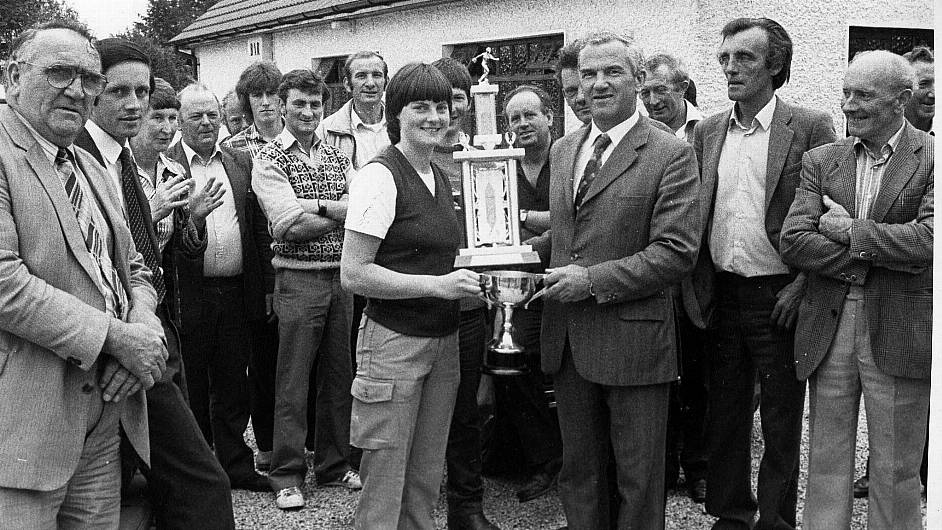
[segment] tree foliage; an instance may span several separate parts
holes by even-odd
[[[155,76],[163,78],[176,89],[180,89],[193,81],[192,69],[188,60],[171,46],[163,45],[151,36],[147,34],[146,29],[141,23],[135,23],[134,27],[117,37],[125,38],[139,45],[151,59],[151,67]]]
[[[23,31],[36,23],[50,20],[54,18],[65,18],[78,20],[78,16],[75,10],[65,4],[63,0],[0,0],[0,57],[5,58],[9,55],[9,47],[13,40]]]
[[[144,15],[142,25],[147,35],[164,44],[177,35],[210,7],[219,0],[149,0],[146,15]]]

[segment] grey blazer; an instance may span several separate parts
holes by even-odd
[[[821,195],[828,195],[855,217],[856,159],[852,137],[812,150],[804,156],[800,186],[784,224],[781,241],[783,257],[787,263],[810,272],[808,287],[800,305],[795,341],[795,359],[798,377],[803,380],[808,378],[822,361],[834,339],[845,296],[850,285],[862,285],[864,289],[873,359],[877,367],[889,375],[922,379],[930,378],[932,311],[932,249],[934,237],[934,145],[932,137],[906,123],[898,145],[885,170],[879,191],[867,219],[854,219],[849,246],[834,242],[817,232],[818,220],[824,211]]]
[[[88,396],[82,389],[98,383],[98,373],[91,369],[103,347],[111,318],[103,312],[105,303],[93,280],[95,263],[88,253],[64,187],[41,147],[9,106],[0,110],[0,486],[47,491],[64,486],[77,468],[86,433]],[[113,260],[132,307],[153,316],[157,298],[150,283],[150,273],[135,248],[109,177],[88,153],[76,148],[77,163],[89,179],[113,236]],[[144,392],[138,392],[124,401],[121,424],[144,463],[150,460]],[[146,324],[163,334],[156,316]]]
[[[677,380],[676,341],[670,287],[680,281],[694,267],[701,230],[698,175],[693,150],[687,143],[653,126],[649,119],[642,117],[615,148],[590,187],[577,214],[573,209],[574,164],[589,129],[587,125],[557,141],[552,148],[550,196],[551,229],[532,242],[542,258],[551,268],[572,264],[588,267],[595,296],[570,305],[548,300],[544,305],[541,341],[542,369],[551,375],[560,369],[565,343],[568,339],[577,371],[587,380],[605,385],[646,385]]]

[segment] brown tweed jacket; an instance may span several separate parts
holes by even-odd
[[[873,357],[876,365],[888,375],[925,379],[930,377],[932,309],[932,253],[934,222],[934,149],[931,137],[906,123],[897,149],[889,161],[868,219],[854,219],[850,245],[838,244],[817,232],[817,223],[823,212],[822,195],[828,195],[855,217],[856,159],[852,137],[808,152],[804,157],[800,186],[783,228],[781,241],[783,257],[787,263],[809,272],[809,284],[800,307],[795,342],[795,354],[798,378],[805,380],[811,375],[825,356],[834,338],[845,295],[851,285],[862,285],[864,289]]]
[[[809,149],[834,141],[835,135],[832,119],[824,112],[793,105],[779,97],[773,116],[770,130],[767,165],[765,204],[766,208],[765,223],[766,234],[774,249],[779,249],[779,240],[782,223],[792,202],[799,180],[802,156]],[[685,280],[693,284],[684,286],[684,306],[693,323],[703,328],[709,325],[712,317],[714,285],[714,267],[708,244],[713,217],[715,193],[717,188],[717,172],[723,145],[725,141],[732,109],[713,115],[699,122],[694,129],[694,145],[701,171],[701,212],[704,232],[698,261],[692,277]]]
[[[551,374],[559,371],[565,343],[568,339],[576,369],[583,378],[603,385],[647,385],[677,380],[676,341],[670,288],[688,274],[694,265],[701,230],[698,201],[699,187],[693,150],[686,142],[658,129],[643,116],[615,148],[590,186],[578,213],[573,212],[573,173],[578,151],[590,129],[585,126],[557,141],[552,148],[550,196],[551,229],[531,242],[551,268],[572,264],[588,267],[596,297],[568,304],[547,300],[544,306],[541,340],[542,370]]]

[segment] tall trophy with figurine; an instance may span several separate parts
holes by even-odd
[[[514,308],[525,304],[539,292],[537,288],[543,275],[520,270],[537,266],[541,260],[531,246],[521,244],[516,162],[524,156],[524,149],[512,147],[515,140],[513,133],[499,134],[496,123],[496,99],[498,87],[489,83],[484,75],[480,83],[471,87],[471,94],[474,99],[477,133],[471,142],[478,148],[454,152],[454,159],[462,163],[462,185],[466,231],[466,248],[461,249],[455,260],[455,268],[469,268],[481,271],[482,294],[489,304],[497,305],[502,316],[502,323],[495,326],[494,337],[488,345],[483,368],[484,372],[495,375],[515,375],[525,373],[527,369],[523,350],[513,338],[512,316]]]

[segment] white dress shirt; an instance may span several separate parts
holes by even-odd
[[[197,190],[202,189],[210,178],[215,178],[217,182],[221,182],[224,192],[222,204],[206,217],[206,229],[207,245],[204,255],[203,275],[207,277],[232,277],[242,273],[242,242],[232,188],[228,176],[222,163],[222,155],[217,144],[209,160],[205,160],[183,141],[182,146]]]
[[[127,139],[124,144],[120,144],[112,137],[102,129],[92,120],[88,120],[85,126],[90,136],[101,153],[107,173],[111,176],[120,200],[122,212],[127,215],[123,192],[121,169],[119,158],[123,148],[127,146]]]
[[[769,240],[765,227],[765,205],[770,129],[777,99],[774,95],[768,104],[759,112],[750,124],[743,124],[737,119],[735,109],[731,114],[718,165],[715,207],[709,242],[712,257],[717,270],[731,272],[744,277],[765,276],[788,273],[789,270]]]

